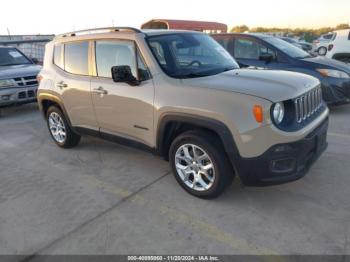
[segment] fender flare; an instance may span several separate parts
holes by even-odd
[[[233,168],[237,171],[235,164],[237,164],[236,160],[241,159],[238,149],[231,132],[229,128],[222,122],[211,118],[189,114],[183,113],[165,113],[160,116],[157,129],[157,142],[156,149],[159,155],[164,155],[165,144],[164,144],[166,133],[166,127],[170,122],[174,122],[190,124],[210,130],[216,133],[219,137],[224,147],[225,152],[229,158]]]
[[[38,102],[39,108],[42,113],[44,118],[46,118],[45,112],[43,106],[43,101],[46,100],[51,101],[57,104],[58,104],[64,115],[70,127],[71,128],[75,131],[68,116],[68,114],[65,108],[62,100],[57,96],[49,93],[44,93],[46,94],[39,94],[37,100],[38,98]]]

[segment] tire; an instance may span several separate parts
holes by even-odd
[[[174,176],[181,187],[194,196],[201,198],[213,198],[217,197],[232,183],[234,176],[234,172],[227,156],[223,149],[222,143],[213,135],[208,132],[202,131],[188,131],[175,138],[170,147],[169,155],[170,163]],[[193,157],[195,152],[197,157]]]
[[[64,148],[71,148],[76,146],[80,143],[81,136],[75,133],[71,128],[65,116],[59,108],[55,106],[51,106],[47,111],[46,115],[47,125],[51,136],[54,141],[59,147]],[[58,131],[60,132],[55,132],[55,130]]]
[[[325,47],[320,47],[317,51],[320,56],[325,56],[327,53],[327,48]]]

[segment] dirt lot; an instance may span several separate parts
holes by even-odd
[[[221,198],[208,201],[195,198],[184,192],[177,184],[169,170],[168,163],[150,154],[86,136],[77,148],[69,150],[60,149],[52,142],[43,119],[34,104],[3,110],[0,119],[0,254],[209,254],[350,254],[350,105],[331,109],[331,120],[328,149],[305,178],[289,184],[263,188],[253,188],[243,187],[236,181]]]

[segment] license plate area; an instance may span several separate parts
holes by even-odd
[[[316,138],[316,153],[318,153],[324,149],[326,147],[327,143],[327,131],[323,131],[322,133],[317,135]]]

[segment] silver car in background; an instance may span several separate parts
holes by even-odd
[[[313,52],[314,52],[321,56],[325,56],[327,53],[328,44],[334,39],[335,35],[334,33],[329,33],[327,34],[321,35],[319,38],[313,41]]]
[[[15,48],[11,47],[0,47],[0,107],[35,102],[36,100],[36,95],[38,86],[37,75],[41,69],[41,66],[37,65],[31,60],[25,56],[22,52]]]

